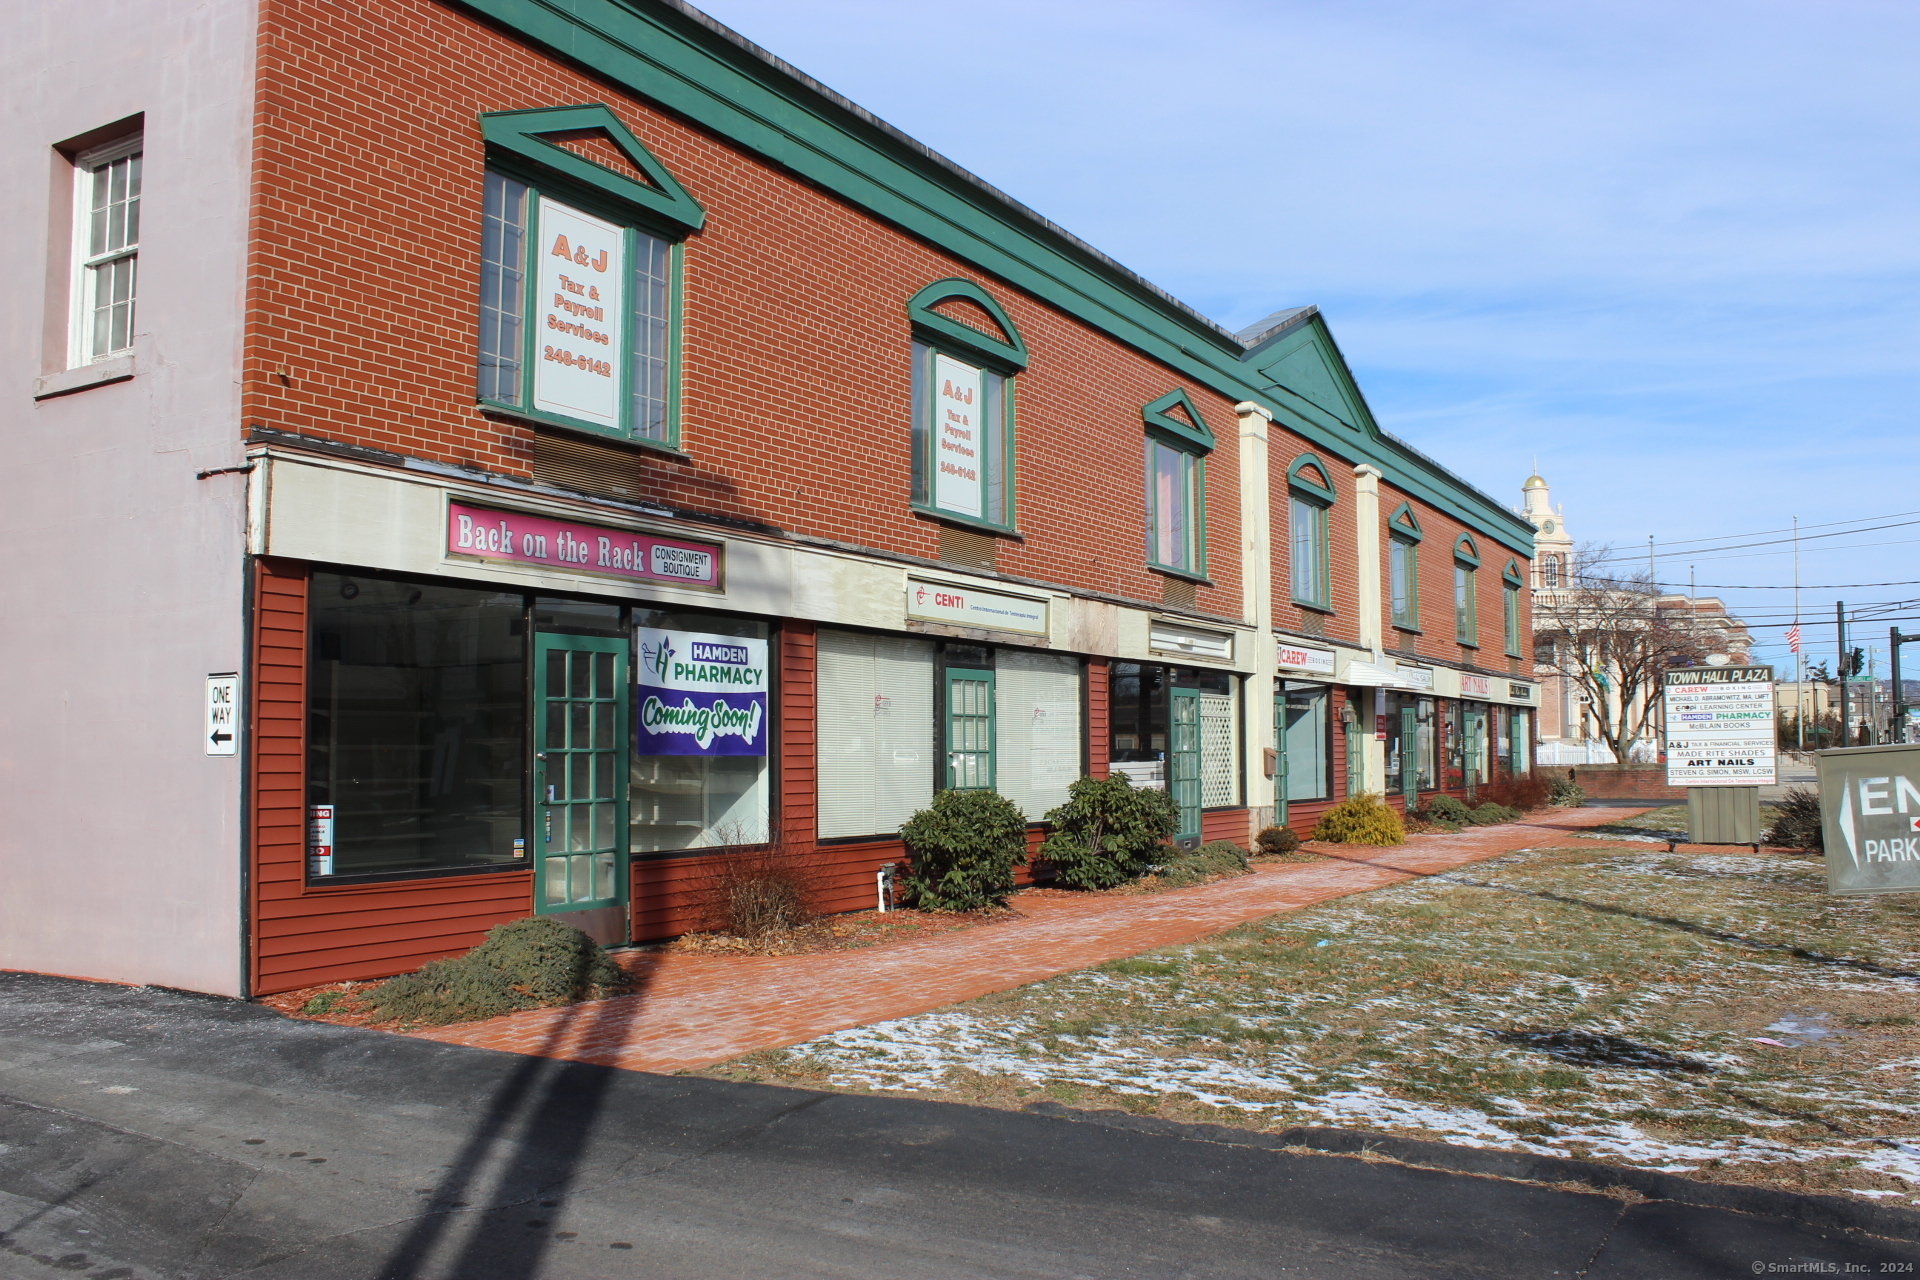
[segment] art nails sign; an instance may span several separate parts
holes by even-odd
[[[445,552],[450,556],[525,565],[639,581],[713,590],[723,588],[724,550],[722,546],[585,523],[467,505],[456,501],[448,504]]]
[[[767,752],[768,711],[767,640],[654,628],[637,630],[636,753],[643,756],[764,756]]]

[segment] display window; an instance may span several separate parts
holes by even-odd
[[[1387,734],[1385,771],[1387,792],[1414,793],[1436,789],[1439,752],[1439,723],[1438,700],[1431,697],[1400,693],[1388,694]]]
[[[1230,672],[1146,663],[1119,662],[1110,668],[1110,771],[1128,776],[1137,785],[1169,789],[1180,821],[1179,838],[1198,838],[1204,809],[1233,807],[1241,802],[1240,749],[1237,678]]]
[[[1069,786],[1084,773],[1083,663],[1079,657],[961,642],[822,631],[818,640],[818,723],[819,831],[822,839],[892,835],[940,789],[997,790],[1018,807],[1031,823],[1066,801]]]
[[[1277,802],[1324,800],[1332,796],[1333,758],[1331,690],[1325,685],[1285,680],[1276,699],[1276,741],[1279,746],[1279,767],[1276,773]]]
[[[530,595],[336,570],[317,570],[310,580],[308,697],[309,879],[324,884],[533,867],[540,911],[571,911],[619,905],[625,894],[622,860],[632,855],[764,842],[769,834],[770,628],[766,622],[701,612],[654,610],[580,598]]]

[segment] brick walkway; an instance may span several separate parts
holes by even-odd
[[[1023,917],[866,951],[775,957],[651,954],[637,973],[637,994],[411,1034],[424,1039],[653,1072],[703,1067],[758,1050],[788,1046],[838,1030],[908,1016],[1148,950],[1201,938],[1259,918],[1524,848],[1547,847],[1588,827],[1630,818],[1641,809],[1552,810],[1516,823],[1446,835],[1418,836],[1399,848],[1316,847],[1337,861],[1262,865],[1251,875],[1187,889],[1140,896],[1064,895],[1015,900]]]

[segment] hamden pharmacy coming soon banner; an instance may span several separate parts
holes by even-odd
[[[637,755],[762,756],[768,751],[767,640],[641,627],[638,631],[639,652],[635,724]]]

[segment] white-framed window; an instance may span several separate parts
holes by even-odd
[[[75,160],[74,229],[69,367],[78,367],[131,350],[134,330],[143,156],[142,136],[137,134],[80,154]]]

